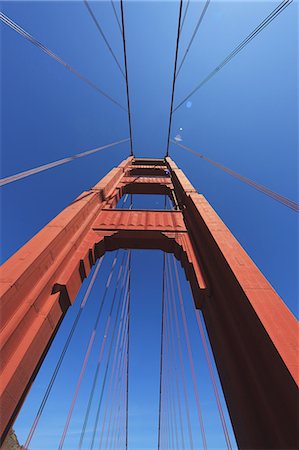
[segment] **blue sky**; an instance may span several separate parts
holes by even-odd
[[[297,3],[294,2],[217,75],[192,97],[191,109],[183,106],[174,114],[171,135],[175,136],[180,128],[184,144],[291,199],[298,201],[298,54]],[[2,177],[127,137],[128,127],[126,114],[7,27],[1,25],[2,69],[1,74],[2,112],[2,138],[1,147]],[[203,193],[291,310],[297,315],[298,293],[298,219],[296,213],[177,147],[170,145],[170,155],[185,172],[199,192]],[[179,2],[128,2],[125,9],[133,142],[136,156],[161,157],[165,154]],[[9,257],[78,195],[93,184],[128,155],[129,147],[127,143],[3,187],[1,191],[2,261]],[[137,252],[133,252],[132,296],[132,359],[130,400],[130,449],[156,449],[156,418],[158,395],[158,359],[162,255],[158,252]],[[40,2],[2,2],[2,11],[83,74],[124,105],[126,101],[124,81],[82,2]],[[277,2],[218,1],[212,1],[176,83],[175,104],[182,100],[207,74],[273,10]],[[52,395],[31,449],[55,449],[72,391],[88,337],[82,324],[60,381]],[[45,385],[79,303],[67,316],[16,424],[16,429],[21,440],[26,436]],[[122,42],[110,2],[92,2],[92,7],[118,57],[122,61]],[[200,386],[204,402],[210,448],[225,448],[219,425],[209,422],[215,413],[205,367]],[[204,3],[191,1],[180,43],[180,56],[188,43]],[[181,273],[186,303],[189,307],[191,332],[194,340],[199,339],[193,316],[189,289]],[[72,449],[81,415],[77,407],[65,448]],[[156,199],[136,200],[135,205],[156,207]],[[86,328],[91,327],[92,305],[83,317]],[[103,267],[103,278],[108,270],[112,255],[108,255]],[[100,278],[97,282],[97,296],[104,285]],[[91,376],[95,354],[91,361],[87,376]],[[202,352],[196,358],[201,371]]]

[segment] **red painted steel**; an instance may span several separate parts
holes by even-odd
[[[94,262],[106,252],[121,248],[159,249],[173,254],[180,260],[190,284],[196,307],[202,311],[238,444],[241,448],[288,449],[296,448],[296,399],[298,378],[296,320],[258,269],[202,195],[198,194],[184,174],[171,159],[140,159],[129,157],[110,172],[91,189],[83,193],[16,253],[1,267],[1,380],[0,384],[1,414],[1,435],[3,440],[12,424],[34,379],[67,309],[74,301],[84,278],[88,276]],[[118,199],[126,193],[150,193],[168,195],[179,204],[177,211],[115,210]]]

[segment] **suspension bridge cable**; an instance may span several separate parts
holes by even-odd
[[[104,416],[102,422],[102,427],[100,435],[99,450],[102,448],[102,444],[106,422],[109,405],[114,399],[115,384],[117,373],[118,368],[119,370],[119,364],[121,363],[122,351],[123,344],[127,338],[125,334],[127,326],[127,314],[125,318],[124,315],[126,314],[125,310],[127,305],[126,304],[127,300],[124,298],[123,305],[123,310],[121,314],[121,320],[118,332],[116,343],[116,349],[114,355],[111,372],[109,383],[108,391],[105,409]]]
[[[110,443],[110,449],[115,448],[116,443],[119,429],[120,425],[120,415],[121,399],[125,392],[125,387],[126,389],[125,383],[121,384],[122,380],[125,378],[126,368],[126,340],[127,336],[125,335],[123,346],[122,356],[120,362],[118,374],[115,385],[115,397],[116,401],[115,405],[111,405],[111,409],[110,414],[108,432],[106,438],[105,450],[107,450],[109,441]],[[110,441],[109,440],[111,425],[112,412],[114,413],[113,416],[112,433]],[[127,288],[124,300],[127,304],[128,298],[128,283]]]
[[[116,419],[116,426],[115,430],[114,437],[115,438],[111,437],[110,448],[114,442],[113,448],[125,448],[126,430],[126,402],[127,380],[127,347],[129,342],[128,339],[128,333],[127,333],[129,321],[128,313],[129,307],[129,295],[130,273],[130,269],[128,272],[128,280],[125,299],[126,299],[126,323],[125,336],[123,346],[122,366],[119,372],[117,383],[120,387],[118,399],[118,409]]]
[[[167,282],[166,288],[166,297],[169,307],[169,326],[170,340],[171,344],[174,363],[175,382],[176,392],[176,397],[178,406],[179,418],[180,429],[181,439],[181,446],[182,450],[185,450],[185,443],[184,430],[182,418],[182,410],[181,403],[179,386],[177,368],[176,355],[177,353],[175,347],[174,333],[172,323],[173,323],[173,319],[171,310],[170,295],[170,288]],[[167,277],[166,280],[167,281]]]
[[[122,293],[121,291],[120,297],[117,308],[116,313],[115,321],[112,333],[112,335],[108,352],[108,356],[106,365],[105,369],[104,378],[103,382],[100,396],[94,424],[92,436],[92,440],[91,444],[90,449],[93,450],[95,441],[96,433],[97,428],[100,414],[101,407],[106,383],[108,372],[113,346],[116,329],[117,323],[119,317],[121,305],[121,299]],[[126,267],[126,271],[127,273],[128,266],[128,262],[127,260]],[[111,310],[111,314],[112,316],[112,312]],[[125,281],[125,276],[124,279]]]
[[[129,269],[128,277],[127,296],[128,300],[127,317],[126,340],[125,338],[126,345],[126,349],[123,362],[124,366],[124,371],[119,373],[118,383],[120,387],[118,407],[118,411],[115,410],[112,432],[112,436],[110,440],[110,449],[114,448],[124,448],[128,442],[128,387],[129,377],[128,379],[129,371],[129,349],[130,339],[129,337],[130,333],[129,329],[130,329],[130,301],[131,259],[131,252],[130,250]],[[133,197],[130,193],[130,205],[129,209],[132,209],[133,205],[132,201]],[[108,444],[108,437],[107,435],[106,448]],[[123,386],[120,385],[122,381]]]
[[[106,435],[106,437],[105,450],[107,450],[109,442],[112,443],[114,439],[115,434],[112,434],[112,436],[110,440],[110,442],[109,440],[111,427],[112,424],[112,433],[114,432],[114,429],[116,417],[116,412],[115,414],[117,404],[115,400],[119,399],[119,395],[117,395],[117,391],[120,379],[122,377],[122,373],[126,370],[125,368],[124,359],[125,358],[121,357],[118,369],[118,375],[115,379],[114,390],[112,398],[110,411],[108,425],[108,429]],[[113,417],[113,425],[112,422],[112,415]],[[125,340],[123,344],[126,344]],[[124,351],[122,355],[125,355]],[[98,448],[101,449],[101,446]]]
[[[124,58],[125,71],[126,85],[127,103],[128,121],[129,125],[130,143],[130,153],[133,157],[133,152],[132,131],[131,118],[130,99],[129,90],[128,75],[127,54],[126,47],[125,28],[124,13],[123,0],[120,0],[121,13],[122,29],[123,46]]]
[[[119,19],[118,15],[116,11],[115,4],[114,6],[114,2],[115,1],[111,0],[111,4],[113,9],[116,20],[118,24],[119,29],[122,36],[122,29]]]
[[[167,332],[169,336],[169,340],[170,356],[172,363],[173,376],[171,376],[172,384],[172,395],[173,401],[172,405],[174,420],[174,427],[176,440],[176,444],[177,450],[179,449],[179,441],[178,430],[180,429],[181,440],[180,449],[184,450],[185,447],[184,442],[184,436],[182,428],[182,419],[181,414],[179,392],[177,382],[177,376],[176,353],[172,334],[171,323],[171,313],[169,297],[169,290],[167,285],[166,287],[166,308],[168,313],[167,326],[168,324]],[[177,400],[179,416],[179,425],[177,418],[177,409],[175,399]]]
[[[204,160],[225,172],[237,179],[250,186],[279,202],[291,209],[299,213],[299,204],[294,201],[289,199],[286,197],[279,194],[260,184],[255,182],[220,164],[208,158],[202,154],[182,144],[175,141],[171,140],[171,142],[184,149],[192,153],[196,156]]]
[[[121,430],[125,428],[123,427],[122,426],[122,421],[123,417],[122,413],[124,409],[123,405],[125,397],[125,384],[124,382],[121,388],[119,399],[119,404],[117,414],[117,421],[116,432],[114,437],[114,441],[111,441],[111,443],[110,447],[116,450],[124,447],[122,446],[124,445],[120,445],[121,439],[123,435]],[[125,366],[122,375],[122,379],[125,379]]]
[[[189,359],[191,370],[192,379],[194,388],[197,410],[201,432],[203,444],[203,449],[207,450],[206,438],[203,420],[200,402],[198,389],[197,382],[195,374],[194,362],[191,347],[189,334],[187,324],[185,311],[180,282],[175,258],[173,255],[173,266],[174,264],[176,282],[178,290],[179,300],[180,305],[184,331],[186,340]]]
[[[157,448],[160,450],[162,442],[162,396],[163,390],[164,368],[163,357],[165,352],[164,348],[165,334],[165,292],[166,282],[165,273],[166,255],[163,251],[162,280],[162,288],[161,311],[161,326],[160,349],[160,357],[159,380],[159,395],[158,418],[158,444]],[[167,198],[168,197],[164,196],[164,210],[166,209],[167,203]]]
[[[178,445],[177,420],[173,403],[174,396],[173,393],[173,382],[174,378],[172,373],[174,364],[174,356],[171,352],[171,344],[170,321],[170,312],[169,303],[166,299],[165,305],[166,315],[165,324],[165,331],[167,347],[168,367],[167,366],[168,374],[166,380],[167,391],[168,405],[168,417],[170,428],[170,435],[171,449],[174,450],[174,449],[178,450]]]
[[[182,32],[185,21],[187,12],[190,4],[190,0],[187,0],[187,2],[183,17],[182,22],[180,29],[180,35]]]
[[[168,369],[166,355],[167,357],[167,350],[166,345],[167,347],[166,334],[166,317],[164,312],[164,326],[163,349],[163,360],[162,389],[162,397],[161,402],[162,400],[161,415],[161,440],[160,446],[163,450],[164,448],[168,449],[171,448],[171,433],[169,415],[168,392],[168,387],[167,378],[168,374],[167,367]]]
[[[115,432],[113,437],[110,441],[110,450],[114,449],[115,450],[121,448],[123,448],[116,444],[119,442],[120,435],[121,417],[121,402],[123,395],[124,397],[125,389],[125,385],[123,384],[120,389],[119,396],[119,400],[117,414],[115,415],[115,419],[114,424]],[[125,364],[122,372],[119,377],[119,385],[121,380],[125,377]]]
[[[95,90],[108,99],[123,110],[126,111],[126,110],[118,101],[113,98],[108,94],[101,89],[95,84],[84,76],[70,65],[63,60],[35,38],[27,32],[6,15],[0,12],[0,20],[23,37],[45,53],[57,62],[64,66],[68,70]]]
[[[83,363],[77,383],[75,391],[67,419],[59,445],[59,450],[61,450],[63,447],[66,435],[69,425],[73,411],[79,391],[82,381],[86,368],[89,357],[93,344],[95,336],[95,332],[94,330],[90,339]]]
[[[81,384],[89,357],[90,353],[95,337],[97,328],[101,315],[106,298],[117,260],[118,252],[117,253],[112,264],[108,277],[99,310],[97,314],[96,318],[86,351],[84,359],[78,379],[72,401],[66,421],[59,445],[59,450],[61,450],[64,444],[69,425],[72,415],[73,411]]]
[[[125,352],[124,347],[126,343],[126,339],[125,330],[127,323],[127,316],[122,323],[122,330],[120,335],[120,339],[117,339],[117,343],[116,348],[119,350],[115,350],[111,373],[110,378],[108,391],[105,410],[100,437],[99,450],[101,450],[105,427],[108,410],[110,406],[110,411],[108,425],[108,429],[106,433],[106,439],[110,433],[111,421],[111,417],[113,409],[113,406],[115,399],[117,383],[117,375],[122,366],[123,358]],[[123,300],[123,304],[127,304],[126,295]],[[116,356],[117,354],[117,361],[115,364]]]
[[[131,249],[129,252],[130,257],[129,264],[129,274],[128,297],[128,310],[127,314],[128,314],[127,337],[127,351],[126,358],[127,356],[126,363],[127,361],[126,372],[126,414],[125,437],[125,449],[128,450],[128,431],[129,409],[129,365],[130,343],[130,335],[131,313]],[[132,204],[132,193],[131,195],[131,206]]]
[[[288,6],[294,1],[292,0],[284,0],[244,39],[227,57],[206,76],[186,97],[172,110],[172,114],[178,109],[192,96],[204,85],[213,77],[227,64],[246,46],[278,16]]]
[[[170,398],[170,402],[171,414],[173,418],[173,424],[175,439],[176,446],[176,450],[179,450],[178,435],[178,429],[176,411],[174,401],[173,387],[172,385],[172,390]],[[171,389],[171,384],[170,387]]]
[[[90,5],[89,4],[88,0],[84,0],[84,3],[89,13],[95,24],[105,43],[110,52],[118,67],[123,77],[125,78],[125,75],[121,66],[116,56],[103,31],[97,18],[96,18],[94,13]]]
[[[177,78],[183,65],[188,53],[189,53],[191,47],[195,37],[202,22],[207,10],[210,3],[210,0],[206,0],[206,2],[200,16],[193,33],[190,41],[183,56],[180,64],[178,69],[176,73],[176,78]]]
[[[114,400],[114,404],[111,407],[110,415],[109,419],[108,432],[106,437],[105,450],[109,449],[108,448],[108,443],[109,445],[110,443],[109,448],[112,449],[114,442],[115,444],[118,428],[118,415],[119,401],[122,394],[122,386],[120,386],[120,381],[122,378],[125,371],[125,365],[124,363],[120,370],[118,376],[116,383]],[[112,430],[111,433],[111,438],[110,435],[110,430]],[[119,389],[118,391],[116,390]]]
[[[106,406],[105,410],[103,423],[102,427],[102,431],[100,436],[100,440],[99,449],[101,449],[104,431],[106,419],[108,408],[108,399],[106,402]],[[107,449],[108,437],[110,434],[111,423],[112,413],[112,404],[111,406],[109,418],[108,429],[106,438],[106,447]],[[129,286],[130,284],[130,279],[131,269],[130,264],[131,266],[130,260],[131,256],[130,254],[128,268],[128,272]],[[112,387],[112,382],[113,374],[112,374],[108,390],[108,395],[109,397]],[[122,343],[124,342],[124,335],[125,327],[124,325],[122,333],[121,340],[120,342]],[[112,403],[114,400],[115,391],[116,387],[116,384],[115,384],[113,389],[114,391],[112,395]],[[122,207],[124,207],[124,205],[128,198],[128,194],[125,195]],[[130,200],[130,210],[132,207],[132,195],[131,193]],[[126,303],[126,296],[125,294],[124,302],[123,307]],[[122,360],[120,357],[119,359],[119,363],[120,365]],[[123,350],[123,343],[122,346],[119,350]],[[123,311],[121,314],[123,318]],[[113,362],[113,368],[114,366],[114,360]],[[115,369],[112,369],[112,373],[113,371]],[[129,287],[128,285],[128,289],[129,291]]]
[[[216,381],[212,363],[209,351],[206,337],[204,331],[200,314],[196,308],[196,317],[202,341],[207,362],[210,375],[212,382],[214,393],[220,418],[228,450],[231,450],[232,448],[228,431],[224,414]]]
[[[28,436],[24,445],[24,449],[27,450],[31,442],[35,431],[45,406],[50,394],[58,373],[70,344],[83,310],[89,297],[91,291],[102,263],[103,257],[98,261],[93,274],[88,285],[86,292],[83,298],[78,312],[75,318],[72,326],[70,330],[65,344],[63,348],[54,370],[47,388],[40,405],[33,423],[29,432]]]
[[[27,177],[46,170],[68,163],[75,160],[89,155],[98,152],[102,150],[128,141],[129,138],[111,143],[97,148],[73,155],[73,156],[68,157],[49,163],[18,173],[14,175],[0,179],[0,187],[11,183]]]
[[[122,271],[123,267],[124,258],[124,254],[120,266],[118,273],[112,301],[108,317],[106,324],[102,342],[99,354],[97,366],[93,382],[90,393],[86,411],[82,428],[79,442],[78,449],[81,449],[83,442],[86,430],[86,428],[90,412],[96,386],[98,375],[107,338],[107,334],[109,329],[111,318],[115,302],[116,295],[117,289]],[[105,288],[104,297],[106,299],[112,276],[109,275],[108,281]],[[116,263],[119,251],[118,250],[114,259],[113,264],[113,271]],[[98,315],[95,323],[94,330],[96,329],[99,320],[99,315]]]
[[[173,323],[173,318],[174,316],[175,329],[175,333],[173,329],[173,333],[176,335],[177,339],[179,354],[179,358],[180,366],[182,381],[183,392],[186,412],[188,433],[190,448],[192,450],[194,450],[193,438],[191,425],[190,412],[186,384],[185,368],[183,360],[182,347],[181,337],[178,316],[174,286],[170,263],[167,256],[166,261],[167,277],[170,288],[170,297],[172,305],[172,311],[173,311],[171,323]]]
[[[174,405],[173,400],[174,397],[173,392],[173,362],[174,358],[171,352],[171,339],[169,325],[169,311],[168,304],[169,303],[165,302],[165,333],[167,345],[168,364],[167,371],[168,374],[166,378],[168,395],[168,402],[170,427],[171,433],[172,449],[179,450],[178,446],[178,442],[177,423]]]
[[[164,337],[164,333],[165,311],[165,275],[166,255],[164,251],[163,253],[162,285],[162,289],[161,324],[161,331],[160,354],[160,369],[159,394],[159,398],[158,421],[158,450],[160,450],[161,446],[161,420],[162,414],[161,416],[162,408],[162,392],[163,370],[163,357]]]
[[[176,46],[175,54],[174,69],[173,75],[172,90],[170,108],[169,121],[168,132],[167,145],[166,152],[166,156],[168,156],[169,152],[170,135],[171,131],[172,118],[172,114],[174,98],[175,87],[176,77],[177,64],[178,56],[179,45],[180,33],[180,28],[182,12],[182,6],[183,2],[184,1],[180,0],[178,23],[177,31]]]

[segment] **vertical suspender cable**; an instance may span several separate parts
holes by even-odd
[[[190,449],[194,450],[193,438],[191,424],[189,405],[186,386],[186,382],[184,366],[182,351],[182,347],[180,331],[179,326],[178,315],[174,287],[173,278],[172,276],[170,264],[167,257],[167,276],[169,276],[171,291],[172,304],[173,308],[173,313],[175,321],[175,326],[177,338],[178,345],[180,366],[181,370],[183,390],[187,420]]]
[[[94,392],[95,391],[98,374],[106,342],[107,334],[110,324],[113,306],[114,306],[116,294],[122,269],[123,268],[124,256],[123,256],[116,283],[114,290],[113,298],[109,314],[104,333],[104,335],[100,351],[96,370],[91,390],[88,401],[87,408],[85,414],[83,426],[81,432],[78,448],[80,450],[82,446],[87,424],[92,403]],[[109,275],[108,281],[110,281],[106,285],[105,296],[106,294],[110,283],[111,278]],[[120,251],[117,251],[117,255],[118,253]]]
[[[172,117],[173,104],[174,100],[174,96],[176,77],[177,64],[178,54],[179,45],[180,33],[180,29],[182,10],[182,6],[183,2],[184,1],[180,0],[179,14],[178,23],[177,33],[176,48],[175,54],[174,71],[173,75],[172,92],[171,96],[170,113],[169,119],[168,136],[167,141],[166,156],[170,155],[169,154],[170,135],[171,131]]]
[[[166,298],[168,302],[169,306],[169,331],[171,339],[171,343],[172,351],[174,362],[175,380],[176,390],[176,395],[178,407],[179,417],[180,430],[181,438],[181,446],[182,450],[185,450],[185,442],[183,424],[181,403],[179,386],[177,369],[176,352],[175,343],[174,339],[173,320],[171,308],[170,293],[170,289],[168,277],[166,275]]]
[[[165,310],[165,287],[166,275],[165,271],[166,267],[166,255],[163,251],[163,257],[162,280],[162,294],[161,317],[161,331],[160,354],[160,370],[159,393],[159,398],[158,421],[158,450],[160,450],[161,446],[161,431],[162,409],[162,402],[163,368],[163,356],[164,336],[164,332]],[[164,200],[164,208],[166,210],[167,198],[165,195]]]
[[[109,276],[106,284],[105,289],[100,306],[99,311],[98,311],[89,342],[81,369],[80,374],[76,386],[71,405],[65,424],[63,432],[60,441],[58,449],[61,450],[63,447],[66,436],[72,415],[81,384],[86,368],[87,363],[89,358],[90,352],[93,345],[96,334],[97,328],[102,312],[108,290],[114,270],[117,261],[118,251],[113,261]]]
[[[126,282],[125,297],[124,295],[123,305],[127,306],[126,307],[125,309],[128,309],[128,303],[129,299],[128,295],[130,274],[129,271],[129,264],[130,254],[128,254],[127,268],[126,272],[127,272]],[[124,376],[126,379],[126,361],[124,356],[124,362],[125,360],[124,367]],[[105,376],[103,386],[105,385],[107,373],[107,371],[106,369]],[[126,388],[126,383],[124,383],[124,388]],[[102,440],[102,439],[101,439],[100,444],[101,446]],[[127,329],[127,325],[126,323],[126,327]],[[102,399],[102,395],[101,393],[101,397]],[[119,408],[120,410],[120,406],[119,404]],[[123,389],[124,391],[126,390],[124,389]]]
[[[199,311],[196,309],[196,317],[201,337],[208,366],[209,371],[217,404],[217,406],[222,426],[228,450],[231,450],[232,448],[228,431],[224,414],[221,403],[218,389],[216,381],[212,363],[207,343]]]
[[[171,373],[173,366],[172,362],[171,345],[171,339],[169,325],[169,310],[168,305],[166,300],[165,303],[165,338],[167,345],[167,352],[165,352],[168,356],[168,367],[167,369],[168,375],[166,378],[168,397],[169,420],[170,424],[170,433],[172,445],[172,449],[178,450],[178,442],[177,427],[176,418],[174,413],[173,402],[173,387],[172,383],[173,379],[172,372]]]
[[[173,263],[175,271],[175,276],[177,284],[180,304],[184,330],[186,340],[191,372],[194,389],[197,409],[201,432],[203,444],[203,449],[207,450],[207,446],[204,426],[199,397],[199,395],[196,378],[195,373],[193,357],[191,347],[188,329],[187,326],[185,311],[184,306],[181,289],[178,273],[176,262],[173,255]]]
[[[121,362],[122,352],[123,346],[126,339],[127,322],[126,311],[128,306],[127,295],[125,295],[123,301],[123,305],[117,339],[116,344],[116,348],[112,365],[111,375],[110,376],[109,385],[106,403],[104,415],[102,422],[102,427],[100,437],[99,450],[102,448],[102,444],[106,422],[107,415],[109,406],[111,405],[114,399],[115,383],[117,376],[117,371]],[[112,386],[114,382],[114,387]]]
[[[122,293],[121,291],[119,302],[117,308],[114,326],[113,328],[112,335],[108,352],[108,357],[105,369],[104,378],[101,391],[100,397],[96,414],[92,437],[92,441],[91,444],[90,449],[93,450],[95,441],[96,432],[98,424],[100,413],[103,398],[108,372],[113,346],[116,329],[117,321],[119,316],[121,304],[121,299]],[[128,265],[128,261],[126,264],[126,270],[127,272]],[[125,282],[122,287],[122,292],[125,285]],[[125,281],[125,274],[123,280]],[[126,283],[127,284],[128,282],[128,277]]]
[[[167,318],[166,322],[168,338],[169,342],[169,359],[171,364],[171,368],[174,373],[169,376],[169,380],[171,380],[171,384],[169,381],[170,389],[170,402],[171,414],[173,418],[176,449],[179,450],[178,426],[177,421],[176,406],[174,401],[175,397],[175,392],[174,383],[176,367],[176,356],[172,344],[172,339],[170,325],[171,327],[170,320],[171,322],[170,311],[170,306],[169,301],[167,301],[167,285],[166,288],[166,302],[166,306],[165,308],[167,312],[166,313]]]
[[[126,83],[127,104],[128,116],[129,129],[130,137],[130,152],[131,156],[133,156],[133,152],[132,131],[131,120],[130,99],[129,93],[128,74],[127,58],[126,45],[125,32],[124,17],[124,13],[123,0],[120,0],[121,11],[122,29],[123,44],[124,58],[125,71]]]
[[[83,0],[86,7],[98,30],[102,37],[106,45],[109,50],[119,69],[123,77],[125,78],[125,75],[121,66],[112,48],[99,23],[93,11],[88,2],[88,0]]]
[[[161,422],[162,400],[162,391],[163,369],[163,356],[164,334],[164,330],[165,308],[165,275],[166,255],[164,251],[163,255],[162,284],[162,304],[161,327],[161,332],[160,355],[160,376],[159,397],[159,401],[158,424],[158,450],[160,450],[161,446]]]
[[[77,325],[90,293],[96,279],[97,275],[102,263],[103,257],[99,261],[90,280],[88,287],[81,303],[80,308],[76,316],[71,329],[69,332],[67,339],[53,373],[37,413],[29,433],[24,446],[25,449],[28,449],[41,416],[55,381],[58,373],[70,344],[71,340],[76,329]]]
[[[132,255],[131,254],[131,250],[129,250],[129,273],[128,296],[128,309],[127,314],[128,318],[127,331],[127,353],[126,358],[127,356],[126,379],[126,413],[125,434],[125,449],[128,450],[128,423],[129,401],[129,364],[130,342],[130,333],[131,311],[131,259]],[[132,209],[133,203],[133,198],[131,193],[130,198],[130,209]]]
[[[125,346],[123,346],[124,350],[122,360],[122,364],[120,365],[120,369],[118,379],[119,392],[118,393],[118,407],[116,412],[115,410],[113,425],[112,430],[113,428],[113,434],[110,440],[110,449],[123,448],[122,446],[116,446],[117,440],[118,442],[120,437],[121,417],[121,403],[125,398],[126,383],[125,382],[121,384],[122,380],[126,378],[126,351]],[[128,297],[128,282],[127,284],[125,299],[129,298]],[[106,442],[106,447],[108,444],[108,439]],[[128,281],[128,277],[127,280]]]
[[[173,419],[171,405],[171,401],[170,378],[170,369],[171,369],[169,348],[170,346],[170,336],[167,332],[168,319],[167,314],[167,304],[165,300],[165,329],[164,333],[165,337],[164,356],[165,361],[164,366],[164,380],[165,378],[164,385],[165,383],[164,394],[165,402],[167,414],[168,430],[168,434],[169,446],[170,450],[174,450],[174,434]]]
[[[193,33],[191,39],[183,56],[180,64],[178,69],[176,73],[176,78],[177,78],[182,67],[193,42],[195,37],[202,22],[208,7],[210,2],[210,0],[206,0],[206,2],[198,21]]]
[[[119,29],[122,36],[122,30],[121,25],[119,20],[118,15],[116,11],[115,4],[114,6],[114,2],[115,1],[111,0],[111,4],[113,9],[116,20],[118,24]]]
[[[180,29],[180,35],[182,32],[185,21],[188,9],[190,4],[190,0],[187,0],[187,3],[184,13],[181,26]]]
[[[126,351],[125,350],[126,338],[125,333],[125,329],[124,327],[122,334],[121,345],[120,352],[118,360],[118,377],[116,372],[114,385],[112,399],[110,403],[111,403],[109,419],[108,424],[108,429],[106,433],[106,440],[105,449],[107,449],[109,440],[111,426],[112,420],[112,415],[115,409],[114,403],[115,403],[117,396],[117,386],[118,388],[120,374],[123,369]],[[127,300],[127,291],[124,296],[124,301],[126,304]],[[101,448],[102,442],[100,442],[99,450],[101,450]]]

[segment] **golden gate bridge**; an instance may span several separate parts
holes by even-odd
[[[242,449],[297,449],[297,388],[298,380],[297,321],[281,299],[204,197],[199,193],[169,155],[170,143],[192,153],[283,205],[298,213],[299,206],[296,202],[208,158],[194,149],[171,139],[172,119],[174,113],[293,2],[284,0],[178,104],[174,105],[176,81],[211,1],[206,1],[186,50],[177,68],[180,38],[189,5],[189,0],[183,13],[183,1],[178,2],[179,8],[167,145],[164,158],[137,158],[134,154],[131,120],[125,25],[124,3],[120,0],[120,20],[115,5],[111,2],[123,43],[124,65],[119,62],[89,2],[84,3],[126,83],[127,106],[124,106],[59,57],[5,14],[0,15],[2,22],[128,114],[129,137],[6,177],[0,181],[3,186],[125,142],[130,144],[129,155],[94,186],[82,194],[2,265],[1,272],[1,442],[3,446],[31,386],[68,309],[75,302],[84,279],[88,279],[88,285],[72,324],[23,447],[29,449],[35,432],[96,280],[100,276],[104,256],[108,252],[115,252],[98,307],[58,448],[63,448],[89,358],[97,336],[102,337],[77,448],[82,449],[86,442],[86,432],[102,365],[104,372],[89,448],[128,449],[130,333],[130,315],[131,258],[133,249],[152,249],[163,251],[160,360],[159,406],[157,416],[157,449],[195,449],[186,384],[184,349],[187,356],[190,371],[202,448],[208,448],[193,352],[177,262],[182,266],[191,289],[194,302],[194,310],[210,376],[227,449],[232,447],[209,346],[211,347],[238,447]],[[165,200],[163,210],[133,209],[134,195],[162,195]],[[99,326],[107,305],[104,328]]]

